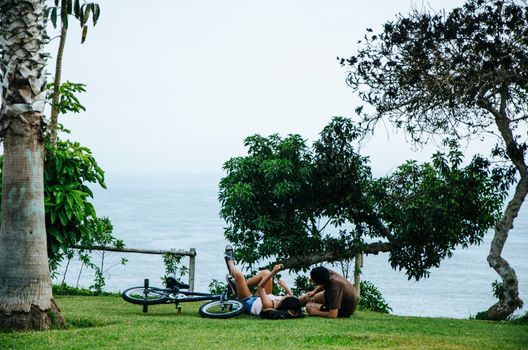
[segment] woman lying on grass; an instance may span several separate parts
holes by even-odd
[[[281,280],[279,280],[279,285],[284,288],[287,294],[285,297],[276,296],[272,294],[273,286],[273,276],[283,268],[282,264],[275,265],[272,271],[267,270],[263,270],[247,280],[239,269],[235,265],[233,259],[233,248],[228,244],[225,251],[225,257],[228,268],[235,281],[235,286],[237,297],[244,305],[244,311],[246,314],[260,316],[263,318],[274,319],[299,318],[304,316],[301,309],[301,303],[297,297],[292,296],[289,287]],[[253,296],[248,288],[257,285],[257,291]]]

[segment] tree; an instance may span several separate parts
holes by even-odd
[[[0,233],[0,328],[19,329],[49,329],[53,322],[58,325],[64,324],[62,317],[52,298],[51,281],[47,261],[43,177],[44,147],[44,122],[43,114],[45,94],[45,70],[47,54],[43,53],[43,47],[47,42],[45,26],[45,5],[43,0],[2,0],[0,4],[0,80],[2,81],[0,115],[1,134],[4,144],[3,181],[2,188],[2,222]]]
[[[357,54],[347,59],[341,59],[341,64],[349,68],[348,83],[373,110],[359,106],[356,111],[361,117],[363,129],[373,131],[380,120],[387,120],[396,127],[404,130],[417,143],[423,143],[434,137],[447,137],[461,140],[488,134],[496,135],[500,143],[492,150],[514,168],[518,179],[513,196],[495,226],[495,231],[487,261],[500,276],[504,287],[504,298],[487,310],[487,318],[497,320],[506,318],[522,304],[518,291],[518,280],[514,270],[501,255],[509,233],[528,192],[528,169],[525,156],[527,146],[525,133],[528,117],[528,7],[526,0],[469,0],[460,8],[455,8],[447,14],[416,10],[406,16],[400,16],[394,21],[385,23],[381,33],[375,34],[369,29],[364,41],[359,43]]]
[[[413,161],[406,162],[391,175],[377,179],[372,176],[368,159],[359,155],[352,145],[361,134],[350,120],[336,117],[323,131],[310,149],[299,135],[291,135],[285,138],[274,135],[267,138],[257,135],[246,138],[249,155],[230,159],[223,165],[227,174],[220,182],[221,215],[226,221],[225,237],[236,246],[237,257],[239,261],[253,265],[263,260],[275,259],[285,263],[286,267],[297,270],[322,262],[333,262],[351,258],[362,251],[370,255],[388,251],[391,267],[405,271],[409,278],[419,279],[428,276],[432,267],[438,267],[443,259],[450,256],[456,247],[480,243],[484,234],[496,222],[512,174],[502,167],[492,168],[490,162],[478,155],[467,165],[462,168],[462,153],[452,144],[449,154],[436,153],[430,163],[418,164]]]

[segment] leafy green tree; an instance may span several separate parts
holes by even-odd
[[[417,279],[428,276],[432,267],[438,267],[442,259],[450,257],[456,247],[480,243],[485,232],[495,224],[511,178],[508,168],[491,168],[490,162],[478,155],[467,165],[462,167],[462,155],[453,144],[448,154],[436,153],[430,163],[419,164],[410,161],[401,166],[391,175],[376,179],[372,176],[368,160],[355,152],[352,142],[361,135],[349,119],[335,118],[323,131],[310,149],[299,135],[291,135],[285,138],[274,135],[267,138],[257,135],[246,138],[249,155],[230,159],[223,165],[227,174],[220,182],[221,215],[226,221],[225,237],[236,246],[237,259],[251,266],[265,260],[275,259],[283,262],[287,268],[296,270],[305,269],[314,264],[339,261],[355,257],[359,253],[375,254],[388,251],[391,267],[404,270],[408,277]]]
[[[356,108],[364,130],[373,131],[380,120],[384,120],[403,130],[417,143],[424,143],[436,136],[470,140],[476,136],[495,135],[499,141],[493,152],[515,169],[517,182],[513,195],[496,226],[487,261],[500,276],[504,287],[504,297],[487,310],[488,319],[504,319],[522,304],[518,291],[518,280],[514,270],[501,255],[510,231],[528,192],[528,168],[526,162],[526,131],[528,116],[528,9],[526,0],[467,0],[464,5],[449,12],[433,13],[417,10],[384,24],[380,34],[368,29],[364,40],[358,44],[357,54],[347,59],[341,59],[341,63],[349,68],[348,83],[367,105]]]
[[[48,249],[48,255],[52,266],[56,266],[73,246],[86,244],[93,245],[99,234],[97,223],[98,219],[94,208],[90,200],[93,196],[92,190],[88,187],[90,183],[97,184],[105,188],[104,173],[95,160],[90,150],[76,142],[59,140],[55,149],[47,145],[48,156],[46,157],[44,171],[46,222]]]

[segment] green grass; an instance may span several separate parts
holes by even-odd
[[[67,330],[54,330],[46,332],[0,333],[0,349],[193,349],[286,349],[505,349],[528,349],[528,325],[519,323],[411,317],[402,317],[366,312],[358,312],[350,319],[331,320],[312,317],[294,320],[271,321],[243,315],[230,320],[214,320],[201,318],[197,311],[200,304],[182,304],[182,313],[178,314],[172,305],[151,306],[148,314],[143,314],[140,306],[130,304],[115,296],[94,297],[78,296],[61,296],[57,301],[67,321]]]

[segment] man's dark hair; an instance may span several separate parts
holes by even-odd
[[[322,266],[318,266],[311,270],[310,275],[311,278],[313,282],[314,282],[318,285],[327,285],[330,279],[330,273],[328,269]]]
[[[289,296],[284,298],[283,298],[278,308],[276,309],[283,310],[291,310],[296,311],[300,310],[302,306],[300,301],[297,297]]]

